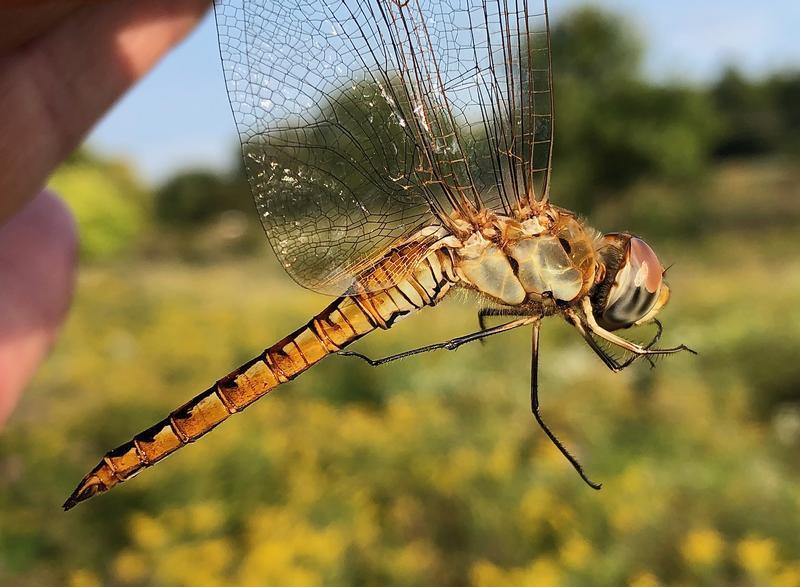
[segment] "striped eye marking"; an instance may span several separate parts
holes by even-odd
[[[610,330],[625,328],[652,319],[669,298],[669,289],[663,281],[664,269],[651,247],[641,239],[631,236],[625,245],[623,255],[604,305],[597,317],[602,326]]]

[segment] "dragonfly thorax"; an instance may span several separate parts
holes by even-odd
[[[454,269],[463,283],[503,305],[517,306],[529,303],[571,303],[587,295],[594,283],[597,264],[594,243],[594,232],[586,227],[571,214],[552,206],[547,206],[538,214],[521,220],[500,215],[492,215],[470,232],[460,238],[453,248]]]

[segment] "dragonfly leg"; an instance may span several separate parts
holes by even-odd
[[[638,356],[654,356],[674,354],[685,351],[696,355],[697,352],[684,345],[672,348],[651,348],[638,345],[602,328],[596,321],[592,313],[590,301],[587,298],[584,303],[584,308],[583,317],[578,316],[573,310],[566,313],[567,318],[582,334],[586,338],[584,334],[587,330],[593,334],[613,344]]]
[[[643,356],[647,359],[651,367],[655,367],[652,355],[644,355],[634,354],[629,358],[622,362],[618,361],[614,358],[596,342],[580,321],[577,323],[570,321],[571,324],[576,327],[588,345],[610,370],[616,373],[622,371]],[[657,327],[657,332],[648,344],[643,347],[646,350],[650,350],[660,340],[663,333],[663,326],[657,318],[654,322]]]
[[[643,347],[648,350],[654,347],[660,340],[663,334],[663,326],[660,320],[657,319],[653,319],[653,323],[655,324],[657,329],[655,334],[649,343]],[[620,371],[631,365],[638,357],[637,355],[633,355],[629,358],[620,364]],[[655,368],[654,358],[649,355],[645,355],[645,358],[650,365],[651,369]]]
[[[487,330],[486,321],[486,317],[517,317],[530,315],[516,308],[482,308],[478,313],[478,320],[480,329],[483,331]],[[480,342],[485,344],[485,339],[481,338]]]
[[[545,422],[541,414],[538,393],[538,374],[539,340],[540,324],[536,322],[533,326],[532,339],[531,385],[531,410],[538,424],[552,442],[570,463],[586,484],[596,490],[600,490],[603,485],[594,482],[588,477],[579,461],[569,451],[551,430]]]
[[[349,356],[359,358],[374,366],[378,366],[415,355],[441,349],[454,350],[465,344],[491,336],[509,331],[524,326],[537,323],[541,320],[541,316],[526,316],[526,317],[503,324],[492,328],[480,330],[480,331],[439,343],[428,345],[379,359],[372,359],[360,353],[352,351],[339,351],[337,354],[341,356]]]

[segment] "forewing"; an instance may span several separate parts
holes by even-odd
[[[242,143],[246,169],[261,220],[275,252],[290,275],[303,286],[334,295],[348,290],[359,274],[390,247],[429,223],[450,224],[453,212],[467,218],[477,209],[489,207],[508,212],[535,196],[543,197],[552,134],[547,20],[544,2],[523,2],[351,0],[221,0],[216,3],[217,23],[228,90]],[[397,267],[397,280],[409,268]]]
[[[447,38],[440,62],[446,71],[446,94],[451,110],[457,114],[459,142],[468,156],[470,178],[483,206],[509,214],[520,208],[525,209],[533,201],[548,198],[552,156],[553,128],[553,93],[550,33],[547,0],[495,2],[465,0],[442,3],[430,2],[431,6],[450,4],[453,8],[450,17],[433,26],[436,38]]]

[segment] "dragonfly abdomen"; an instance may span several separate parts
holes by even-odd
[[[283,383],[294,378],[327,356],[338,351],[378,328],[388,329],[399,319],[423,307],[435,305],[449,290],[454,281],[449,255],[440,249],[424,257],[411,273],[395,285],[381,291],[338,298],[305,325],[264,351],[170,414],[160,422],[135,436],[132,440],[107,453],[94,469],[87,474],[64,505],[64,509],[70,509],[80,502],[108,490],[204,435],[235,413],[242,410]]]

